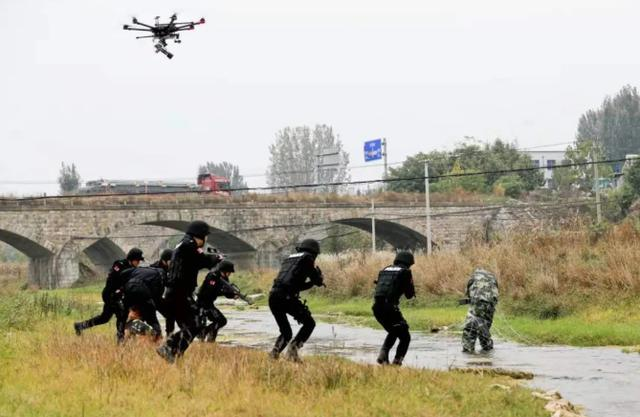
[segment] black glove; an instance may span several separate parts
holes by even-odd
[[[459,305],[463,305],[470,304],[470,299],[468,298],[462,298],[464,299],[459,299],[458,302]]]

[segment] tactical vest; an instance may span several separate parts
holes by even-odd
[[[375,297],[386,298],[393,302],[398,302],[402,292],[401,284],[402,285],[400,277],[405,268],[399,266],[393,265],[387,267],[380,271],[376,282]]]
[[[469,288],[469,298],[472,303],[480,301],[486,302],[494,304],[498,302],[498,294],[499,296],[497,280],[494,275],[487,271],[480,269],[474,271],[472,278],[472,282]]]
[[[310,253],[300,252],[299,253],[291,254],[288,258],[283,261],[280,271],[274,282],[274,288],[291,290],[294,291],[299,291],[298,284],[300,284],[300,278],[297,273],[299,269],[299,266],[306,257],[311,257]]]

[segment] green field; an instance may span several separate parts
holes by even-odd
[[[498,308],[494,321],[493,334],[502,338],[528,344],[564,344],[576,346],[629,346],[640,345],[640,311],[633,300],[615,302],[608,305],[589,304],[555,318],[539,318],[539,312],[528,311],[517,314],[508,311],[515,308],[506,304]],[[447,327],[449,332],[461,331],[466,313],[466,307],[457,305],[455,300],[445,298],[438,300],[415,302],[404,302],[401,308],[412,330],[430,331],[435,328]],[[315,295],[307,297],[309,306],[314,313],[323,315],[323,319],[331,321],[340,321],[373,327],[380,327],[373,317],[371,311],[371,300],[362,298],[334,299]]]

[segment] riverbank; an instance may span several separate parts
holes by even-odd
[[[589,304],[578,310],[557,318],[542,319],[531,315],[516,315],[504,312],[510,307],[499,307],[495,317],[492,333],[500,338],[533,345],[544,344],[557,344],[586,347],[601,346],[620,346],[624,347],[640,345],[640,314],[633,300],[628,300],[604,305]],[[412,330],[460,332],[467,310],[466,306],[458,306],[454,300],[441,299],[423,303],[404,303],[401,308]],[[380,327],[371,313],[371,300],[362,298],[340,299],[313,295],[306,298],[311,309],[314,313],[322,315],[324,320],[344,322],[378,328]]]
[[[107,416],[124,415],[147,416],[222,415],[245,416],[316,416],[320,415],[343,416],[546,416],[544,401],[533,397],[530,390],[521,387],[509,378],[440,371],[363,365],[329,356],[307,357],[303,365],[268,360],[266,353],[239,347],[223,347],[213,344],[195,343],[180,363],[172,366],[163,362],[145,340],[132,341],[119,348],[113,339],[113,326],[100,326],[78,338],[73,332],[71,324],[96,310],[94,291],[77,290],[53,292],[5,291],[0,291],[0,415],[23,416],[63,416],[74,415]],[[509,386],[508,390],[497,388],[495,384]]]

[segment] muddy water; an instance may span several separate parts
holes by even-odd
[[[536,376],[530,383],[532,387],[560,391],[564,397],[583,407],[589,417],[640,417],[640,354],[623,354],[619,348],[576,348],[561,346],[525,346],[496,339],[496,350],[490,355],[462,355],[459,337],[448,335],[435,335],[412,331],[412,341],[408,355],[405,359],[405,365],[420,368],[445,369],[452,367],[468,367],[489,366],[531,372]],[[329,324],[319,322],[311,338],[303,350],[303,354],[331,354],[366,363],[374,363],[385,333],[379,330],[345,325]],[[271,348],[277,334],[277,327],[268,310],[244,310],[224,309],[230,324],[221,332],[221,342],[267,350]]]

